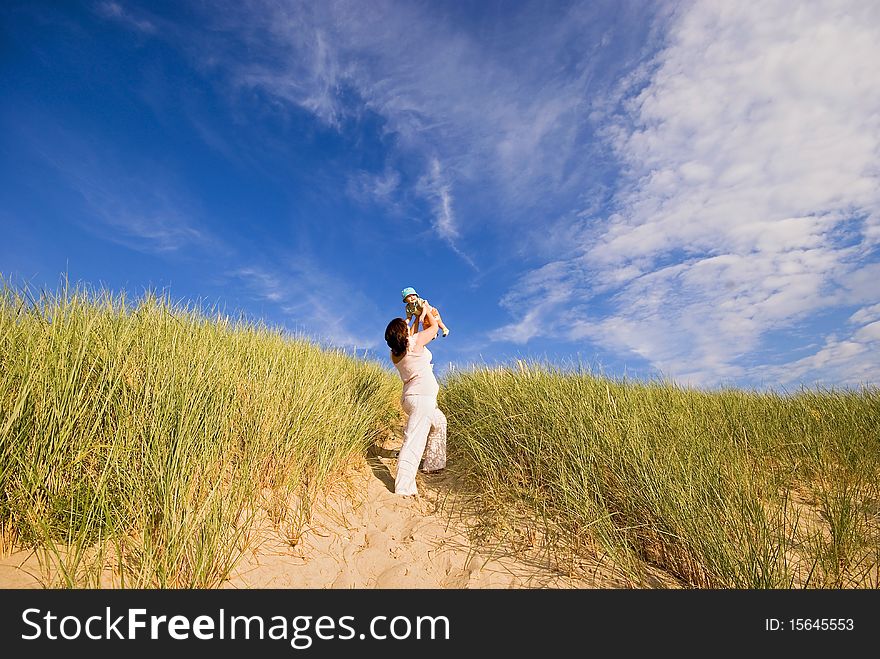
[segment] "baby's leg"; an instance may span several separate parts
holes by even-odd
[[[432,308],[432,314],[438,325],[443,331],[447,329],[438,310],[436,308]]]
[[[449,330],[443,321],[439,312],[437,309],[432,307],[432,315],[439,327],[443,337],[447,336],[449,334]]]
[[[432,313],[425,313],[416,320],[416,323],[417,328],[421,321],[421,328],[424,330],[431,326],[436,321]]]

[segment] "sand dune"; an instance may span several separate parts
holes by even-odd
[[[473,519],[468,516],[466,500],[452,468],[437,475],[418,474],[419,498],[394,495],[395,454],[401,439],[390,437],[387,443],[375,447],[361,468],[352,473],[350,481],[315,509],[308,529],[293,547],[276,530],[266,525],[264,538],[258,549],[246,557],[223,587],[232,588],[597,588],[627,587],[625,581],[598,567],[581,566],[578,579],[556,569],[551,558],[539,546],[515,548],[512,542],[475,543],[472,538]]]
[[[507,543],[476,545],[469,539],[470,522],[455,487],[455,474],[449,471],[436,475],[419,475],[420,497],[403,497],[393,494],[394,458],[387,452],[372,455],[361,469],[352,474],[348,489],[325,501],[315,511],[308,530],[293,547],[269,528],[259,547],[242,561],[224,587],[241,588],[561,588],[625,587],[624,582],[599,569],[592,570],[594,576],[572,577],[554,569],[551,559],[537,547],[530,551],[515,551]]]
[[[296,513],[294,502],[275,503],[274,521],[268,512],[273,506],[266,503],[263,516],[253,529],[249,550],[220,588],[306,588],[323,589],[358,588],[626,588],[626,582],[600,566],[578,565],[578,578],[561,571],[536,538],[478,543],[473,540],[474,519],[467,513],[468,501],[452,468],[435,475],[418,474],[420,497],[402,497],[393,493],[394,456],[400,440],[392,438],[386,444],[378,447],[322,500],[314,503],[308,523],[298,537],[291,537],[292,520]],[[0,588],[41,588],[45,582],[35,555],[31,552],[19,552],[0,560]],[[112,575],[107,574],[106,585],[114,585]]]

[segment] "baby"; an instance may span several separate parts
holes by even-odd
[[[440,328],[442,332],[442,336],[445,337],[449,334],[449,329],[445,326],[437,309],[429,304],[427,300],[419,297],[414,288],[408,287],[402,290],[401,293],[403,300],[406,304],[406,320],[410,335],[418,331],[419,324],[424,325],[424,319],[429,310]],[[411,319],[415,318],[415,322],[410,326]]]

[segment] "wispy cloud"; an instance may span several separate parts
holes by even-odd
[[[614,199],[614,212],[582,245],[581,253],[524,278],[508,299],[522,304],[547,287],[572,291],[564,303],[581,316],[568,332],[571,340],[587,339],[616,350],[638,354],[664,373],[697,384],[761,377],[762,370],[751,355],[769,331],[794,329],[830,309],[876,302],[880,293],[849,285],[876,265],[880,218],[880,70],[872,63],[880,58],[880,7],[859,2],[809,3],[794,11],[786,2],[687,4],[668,28],[667,45],[633,82],[639,85],[624,102],[624,111],[606,121],[603,132],[623,166],[624,180]],[[797,364],[819,368],[823,359],[844,358],[853,347],[832,335],[822,355]],[[524,340],[542,331],[536,322],[534,332],[523,332],[515,325],[499,329],[495,338]],[[561,304],[546,308],[547,315],[560,312]]]
[[[781,367],[769,367],[761,370],[763,377],[786,384],[829,384],[857,387],[877,383],[877,374],[880,370],[880,303],[859,309],[851,315],[845,327],[841,328],[841,332],[828,335],[820,348],[806,357],[788,363]]]
[[[72,182],[86,201],[92,212],[91,217],[96,223],[89,222],[84,226],[100,237],[139,251],[162,253],[174,252],[191,247],[206,247],[217,244],[204,227],[198,227],[193,219],[193,213],[186,210],[187,203],[173,196],[167,189],[145,188],[141,181],[119,179],[109,180],[105,174],[95,178],[79,175]]]
[[[578,4],[547,9],[545,3],[521,3],[505,14],[505,30],[495,30],[491,24],[470,26],[452,19],[443,4],[378,2],[365,9],[362,3],[342,0],[320,3],[290,1],[228,6],[210,17],[223,40],[198,35],[193,55],[203,64],[224,71],[236,92],[251,100],[256,92],[272,102],[308,111],[331,128],[344,132],[349,124],[369,114],[380,118],[386,145],[413,170],[400,180],[395,194],[421,194],[434,211],[431,225],[437,237],[471,262],[469,241],[484,219],[467,202],[477,189],[481,197],[492,195],[497,211],[492,223],[533,224],[534,208],[552,206],[561,195],[578,196],[584,179],[600,175],[582,136],[593,101],[586,91],[604,88],[603,63],[620,56],[614,66],[627,68],[634,49],[612,52],[594,15],[602,9]],[[637,8],[617,8],[618,15],[636,18]],[[540,50],[531,45],[537,36],[542,41]]]
[[[452,243],[459,237],[459,232],[456,226],[452,205],[451,186],[445,179],[438,159],[434,158],[431,162],[430,173],[422,180],[428,196],[434,201],[435,210],[434,227],[440,237]]]
[[[430,201],[434,215],[432,222],[432,226],[437,235],[446,242],[452,249],[457,254],[475,270],[479,270],[472,258],[459,248],[457,244],[461,235],[457,226],[453,205],[452,186],[444,172],[439,159],[433,157],[428,173],[419,180],[417,189]]]
[[[381,173],[373,173],[362,170],[350,175],[346,183],[346,192],[349,197],[363,204],[376,204],[386,209],[401,213],[401,203],[398,199],[401,185],[401,173],[396,169],[387,166]]]
[[[157,28],[154,22],[148,18],[140,15],[123,6],[121,3],[108,0],[96,3],[95,10],[103,18],[115,21],[129,28],[142,33],[152,34],[156,32]]]
[[[146,253],[170,253],[192,248],[224,251],[222,243],[198,218],[202,213],[197,202],[170,181],[163,168],[143,159],[122,159],[110,148],[84,139],[50,123],[41,126],[40,133],[30,133],[27,125],[21,128],[31,141],[33,152],[38,154],[57,171],[65,185],[84,201],[83,212],[71,216],[80,226],[100,238]]]
[[[383,327],[376,305],[358,289],[358,285],[319,267],[306,255],[299,254],[294,258],[283,259],[289,266],[245,266],[229,271],[226,278],[241,285],[253,295],[270,303],[279,310],[285,320],[285,324],[297,333],[308,336],[319,343],[359,349],[375,348],[382,338],[376,328]]]
[[[263,299],[273,302],[279,302],[285,299],[290,293],[290,287],[284,284],[281,278],[276,274],[271,273],[262,268],[256,267],[242,267],[229,273],[231,277],[244,281],[251,290],[258,296]]]
[[[500,301],[515,320],[494,332],[493,339],[523,345],[540,336],[592,343],[624,356],[637,355],[659,372],[693,383],[765,380],[773,370],[757,356],[771,337],[788,333],[801,343],[783,349],[781,361],[829,374],[843,356],[804,362],[822,318],[841,317],[879,302],[872,278],[880,247],[880,69],[880,8],[870,3],[820,1],[796,7],[780,0],[723,5],[716,3],[516,3],[502,20],[464,21],[444,3],[371,2],[369,10],[352,0],[314,2],[267,0],[203,13],[210,30],[159,32],[190,53],[197,66],[225,84],[230,104],[263,103],[266,112],[306,113],[344,137],[363,120],[380,127],[385,157],[373,169],[347,173],[346,193],[355,200],[424,219],[433,236],[476,268],[480,246],[492,245],[500,255],[519,255],[534,265]],[[861,335],[857,326],[829,328],[826,323],[814,353]],[[412,215],[417,200],[425,210]]]

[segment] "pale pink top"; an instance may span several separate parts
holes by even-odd
[[[433,372],[432,354],[425,345],[416,349],[416,335],[409,337],[406,354],[395,365],[403,382],[403,396],[412,395],[425,395],[436,396],[439,391],[439,386]]]

